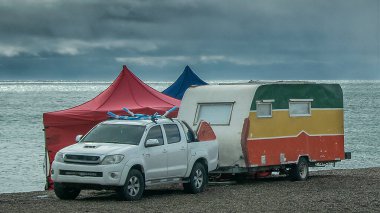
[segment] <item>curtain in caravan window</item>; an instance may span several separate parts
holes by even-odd
[[[231,117],[233,103],[208,103],[206,104],[198,104],[197,115],[194,122],[194,126],[196,124],[201,120],[207,121],[208,122],[212,125],[229,125]]]
[[[290,116],[310,116],[311,114],[310,109],[311,103],[309,102],[290,102],[289,105],[289,112]]]
[[[272,117],[272,104],[270,103],[257,103],[257,108],[256,106],[257,112],[257,117],[261,118],[262,117],[266,118],[267,117]]]

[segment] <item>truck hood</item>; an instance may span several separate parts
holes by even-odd
[[[131,150],[138,149],[137,145],[122,144],[108,143],[79,143],[72,145],[71,145],[59,151],[66,154],[68,153],[73,154],[89,154],[102,155],[121,154]]]

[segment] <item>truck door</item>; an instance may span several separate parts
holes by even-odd
[[[144,152],[145,168],[145,174],[146,180],[149,180],[165,178],[167,177],[167,151],[165,143],[164,145],[164,140],[161,127],[160,125],[156,125],[151,128],[150,129],[147,135],[144,144],[145,148]],[[148,147],[147,148],[146,142],[150,139],[157,139],[159,142],[159,144],[154,146]]]
[[[183,128],[174,123],[172,124],[165,124],[163,125],[165,132],[167,144],[168,156],[168,177],[184,177],[186,173],[187,169],[187,164],[188,158],[187,160],[188,155],[187,150],[187,141],[185,136],[181,136],[179,129],[179,128]]]

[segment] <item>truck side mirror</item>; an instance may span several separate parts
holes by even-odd
[[[76,143],[77,143],[82,139],[83,135],[77,135],[75,139]]]
[[[145,147],[151,147],[159,145],[160,143],[158,139],[148,139],[145,144]]]

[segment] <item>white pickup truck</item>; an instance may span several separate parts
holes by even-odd
[[[82,189],[115,189],[123,200],[137,200],[141,198],[146,187],[158,184],[182,183],[186,192],[193,193],[202,192],[207,184],[209,171],[216,169],[218,162],[218,145],[214,132],[206,122],[201,122],[196,134],[185,122],[176,119],[160,118],[159,119],[131,120],[108,120],[99,124],[83,137],[77,135],[77,143],[62,149],[56,154],[51,171],[55,194],[61,199],[75,199]]]

